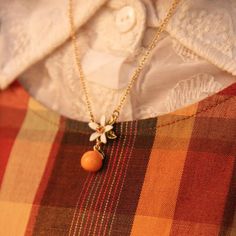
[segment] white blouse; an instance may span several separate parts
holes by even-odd
[[[205,0],[197,1],[182,1],[163,35],[140,77],[136,82],[122,110],[119,119],[121,121],[147,118],[170,112],[200,100],[228,86],[236,81],[235,51],[236,39],[233,29],[233,20],[230,14],[236,13],[236,4],[229,0],[224,3],[217,1],[212,4]],[[63,115],[77,120],[88,121],[89,117],[86,109],[84,93],[80,85],[71,42],[69,38],[69,27],[65,5],[69,1],[51,1],[46,9],[46,1],[40,0],[38,4],[22,0],[17,2],[12,0],[8,5],[0,0],[0,15],[2,26],[2,31],[0,35],[0,58],[5,55],[6,61],[0,59],[0,86],[5,89],[16,77],[32,96],[49,108]],[[86,5],[90,1],[75,1],[75,16],[78,27],[79,42],[82,58],[82,62],[94,114],[98,120],[104,114],[108,117],[116,107],[127,85],[140,57],[170,5],[172,1],[130,0],[114,0],[104,1],[98,0]],[[7,40],[15,34],[16,38]],[[44,18],[51,18],[49,22]]]

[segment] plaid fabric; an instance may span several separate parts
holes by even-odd
[[[88,140],[90,131],[86,123],[72,120],[58,115],[37,102],[25,92],[19,84],[15,83],[11,87],[0,94],[0,181],[1,185],[0,200],[0,236],[42,235],[51,236],[70,235],[111,235],[124,236],[128,235],[153,236],[195,236],[236,235],[236,219],[235,214],[236,190],[236,172],[235,168],[236,144],[236,83],[221,91],[199,102],[172,113],[153,118],[136,121],[118,123],[115,128],[119,138],[109,143],[106,147],[107,158],[103,170],[96,174],[84,172],[80,166],[80,158],[83,153],[91,149],[92,144]]]

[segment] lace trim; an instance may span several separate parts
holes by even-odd
[[[173,89],[168,93],[167,98],[165,102],[165,105],[168,112],[170,112],[174,110],[176,110],[187,105],[195,102],[213,94],[214,93],[219,91],[222,89],[222,85],[218,82],[216,82],[213,76],[208,74],[198,74],[188,78],[190,79],[183,80],[177,83]]]

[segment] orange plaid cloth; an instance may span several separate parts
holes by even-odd
[[[47,236],[74,235],[104,235],[177,236],[231,236],[236,235],[236,219],[235,214],[236,192],[236,83],[213,95],[199,102],[168,114],[148,119],[116,123],[115,130],[119,138],[107,144],[105,153],[108,153],[103,170],[95,174],[84,172],[80,166],[80,158],[83,153],[91,149],[92,143],[88,141],[90,130],[86,123],[62,117],[39,103],[29,96],[19,84],[17,82],[0,94],[0,181],[1,185],[0,198],[0,236],[43,235]]]

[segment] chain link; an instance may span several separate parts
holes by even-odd
[[[171,5],[165,17],[157,29],[156,33],[148,46],[140,60],[139,60],[137,68],[134,71],[131,76],[130,82],[128,83],[127,87],[121,97],[119,103],[112,113],[111,117],[114,121],[115,122],[117,120],[121,110],[124,105],[125,102],[127,97],[130,93],[133,85],[134,83],[139,77],[152,51],[156,46],[159,40],[161,34],[165,29],[170,19],[174,13],[176,9],[178,4],[181,0],[174,0]],[[81,85],[85,95],[86,105],[89,113],[90,119],[91,121],[95,121],[95,119],[92,110],[91,102],[90,102],[88,90],[86,85],[85,78],[80,59],[80,53],[78,45],[78,41],[76,37],[76,28],[74,23],[73,12],[73,0],[69,0],[69,7],[68,11],[69,15],[69,20],[71,31],[71,37],[73,44],[74,51],[76,62],[78,69]]]

